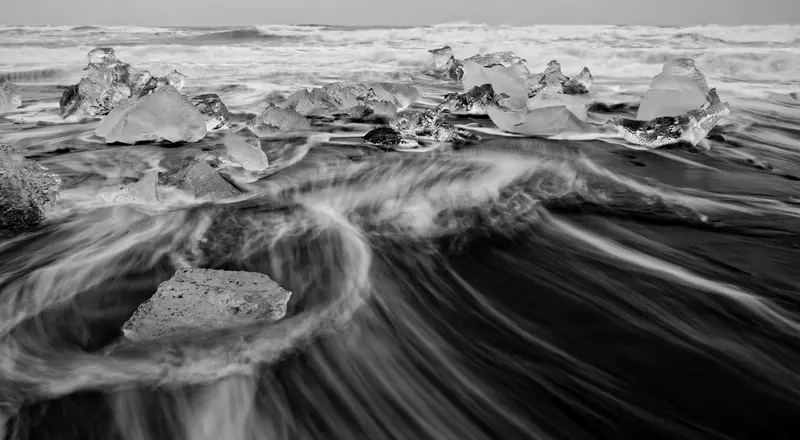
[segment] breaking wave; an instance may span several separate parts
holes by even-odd
[[[176,68],[192,77],[193,83],[202,86],[222,78],[263,88],[264,82],[285,85],[286,91],[320,84],[310,83],[309,78],[339,78],[343,72],[352,72],[356,80],[371,72],[378,79],[400,75],[406,81],[428,61],[428,49],[448,45],[453,46],[455,57],[463,59],[476,53],[511,50],[526,60],[533,71],[543,68],[551,59],[559,59],[566,72],[579,71],[586,65],[599,80],[610,81],[621,78],[651,79],[665,61],[677,57],[691,57],[711,80],[729,82],[731,88],[748,95],[753,89],[745,84],[783,83],[787,87],[796,87],[800,56],[796,42],[800,40],[800,26],[766,26],[666,28],[641,26],[493,26],[463,23],[419,27],[357,27],[262,25],[251,27],[193,28],[99,27],[53,27],[33,26],[0,28],[0,72],[40,69],[44,59],[60,68],[77,71],[85,64],[85,53],[92,47],[103,45],[117,47],[120,59],[149,69]],[[417,74],[413,81],[422,83],[426,78]]]
[[[265,42],[278,41],[282,42],[293,39],[291,35],[282,35],[274,33],[264,32],[255,28],[249,28],[247,29],[238,29],[222,31],[217,31],[189,37],[185,41],[208,44],[215,43],[223,44],[230,43]]]
[[[4,72],[0,71],[0,77],[4,77],[12,82],[19,83],[26,83],[44,81],[50,81],[56,79],[62,78],[68,75],[64,69],[52,68],[46,69]]]

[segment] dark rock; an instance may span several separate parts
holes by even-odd
[[[589,89],[593,83],[593,78],[588,68],[585,66],[578,76],[568,79],[563,85],[563,93],[572,95],[581,94],[589,94]]]
[[[715,126],[709,133],[707,136],[707,139],[712,140],[723,143],[726,143],[727,141],[723,134],[722,130],[717,126]]]
[[[180,91],[187,77],[175,71],[162,78],[155,78],[146,71],[136,69],[129,65],[118,60],[112,48],[96,48],[88,53],[87,57],[89,62],[79,83],[66,89],[63,93],[60,102],[60,115],[65,118],[74,115],[81,117],[97,117],[105,115],[122,103],[140,98],[168,86]]]
[[[0,77],[0,114],[9,112],[21,106],[22,104],[23,93],[21,88],[10,81],[3,77]]]
[[[0,230],[16,231],[34,226],[44,219],[47,211],[57,203],[59,196],[60,177],[39,164],[26,158],[8,145],[0,144]]]
[[[724,143],[727,141],[726,140],[722,134],[717,134],[711,134],[707,136],[707,139],[722,143]]]
[[[204,117],[206,121],[206,127],[207,131],[211,131],[229,127],[231,119],[231,115],[224,103],[217,94],[211,93],[194,96],[189,101],[196,107]]]
[[[592,102],[588,108],[588,112],[597,113],[602,113],[606,114],[611,113],[624,113],[634,111],[638,108],[638,104],[632,103],[622,103],[608,104],[600,102]]]
[[[377,145],[391,146],[400,144],[402,140],[401,134],[397,131],[389,127],[379,127],[368,132],[363,139],[367,142]]]
[[[447,45],[440,48],[427,50],[429,51],[427,52],[437,55],[447,53],[449,54],[452,53],[452,48],[448,45]]]

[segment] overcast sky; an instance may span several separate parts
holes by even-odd
[[[464,21],[495,24],[636,24],[660,25],[800,23],[800,0],[81,0],[3,0],[4,5],[0,10],[0,23],[5,24],[187,26],[277,24],[392,25],[418,25]]]

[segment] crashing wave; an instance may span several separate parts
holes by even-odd
[[[68,74],[64,69],[56,68],[47,68],[45,69],[14,71],[0,73],[0,78],[4,78],[12,82],[21,83],[44,82],[62,78]]]
[[[218,43],[222,44],[226,43],[261,42],[277,42],[289,40],[295,40],[299,38],[286,35],[275,34],[263,31],[256,28],[248,28],[246,29],[237,29],[212,32],[186,37],[182,40],[189,42],[202,43],[207,44],[214,43]]]

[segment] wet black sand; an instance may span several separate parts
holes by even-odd
[[[501,409],[482,406],[479,399],[465,397],[449,369],[420,357],[412,327],[421,322],[435,329],[441,350],[494,391],[494,398],[555,439],[793,439],[800,435],[800,340],[797,335],[727,299],[591,250],[572,238],[556,232],[545,221],[516,231],[510,236],[477,224],[464,233],[431,241],[372,235],[373,276],[388,279],[394,299],[381,298],[380,325],[374,316],[360,317],[363,344],[386,343],[388,357],[401,356],[434,391],[450,402],[448,408],[471,423],[470,439],[524,439],[540,437],[500,416]],[[642,205],[640,196],[628,198],[609,185],[616,202],[603,205],[566,197],[542,203],[549,215],[630,248],[691,270],[696,274],[776,302],[796,320],[800,287],[800,219],[771,212],[758,214],[711,213],[705,222],[670,206]],[[561,141],[484,135],[480,145],[464,145],[433,153],[410,153],[433,159],[443,154],[471,155],[474,151],[510,151],[529,156],[555,156],[568,161],[581,155],[615,173],[661,188],[688,189],[703,198],[748,207],[752,198],[798,206],[800,180],[790,161],[760,153],[770,168],[730,156],[729,151],[753,149],[746,134],[721,128],[708,152],[681,146],[656,152],[636,151],[602,141]],[[336,335],[317,341],[265,370],[259,388],[259,410],[281,427],[282,439],[456,439],[457,428],[433,436],[376,384],[352,382],[360,370],[380,372],[381,365],[338,363]],[[45,319],[52,344],[96,351],[110,343],[134,308],[175,270],[166,261],[83,295],[67,311],[55,310]],[[15,424],[28,439],[124,439],[110,409],[110,391],[85,391],[54,400],[27,404]],[[127,150],[165,147],[143,145],[132,147],[86,143],[84,124],[59,133],[65,140],[39,148],[48,128],[0,121],[1,135],[40,130],[43,136],[18,140],[17,146],[64,177],[66,187],[88,185],[94,177],[58,166],[66,155]],[[302,163],[269,178],[275,182],[321,162],[402,160],[402,155],[365,148],[356,137],[313,148]],[[146,422],[152,439],[182,439],[173,424],[175,392],[151,389],[139,391],[145,405],[153,408]],[[380,408],[359,415],[347,409],[353,404],[322,374],[318,362],[331,360],[325,371]],[[170,146],[163,161],[178,163],[220,140],[213,134],[196,146]],[[221,258],[205,264],[212,268],[258,270],[274,275],[261,258],[248,261]],[[407,388],[403,375],[390,367],[384,373],[390,387]],[[268,154],[303,139],[262,140]],[[563,352],[559,356],[520,336],[520,332],[538,337]],[[393,425],[366,430],[364,418],[391,417]],[[220,222],[220,240],[236,236],[236,221]],[[221,210],[232,219],[247,206],[234,204]],[[425,279],[440,278],[440,290],[433,292]],[[487,303],[506,321],[486,314]],[[456,121],[486,125],[486,118]],[[689,327],[697,339],[678,331]],[[441,258],[423,258],[433,249]],[[406,316],[392,306],[410,310]]]

